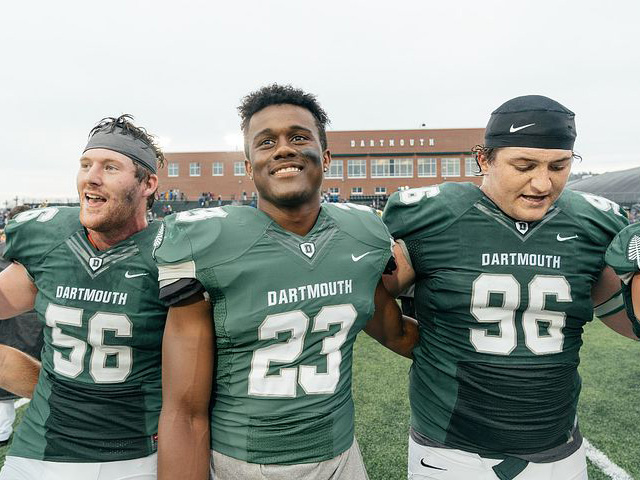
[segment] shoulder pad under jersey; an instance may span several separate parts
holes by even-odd
[[[23,265],[29,270],[30,266],[36,264],[54,248],[64,241],[72,234],[82,228],[79,218],[80,209],[76,207],[48,207],[30,210],[17,214],[6,226],[6,245],[4,256],[7,260],[17,261]]]
[[[608,246],[614,236],[628,224],[628,220],[626,214],[617,203],[602,197],[588,193],[569,190],[567,188],[558,200],[558,206],[574,219],[585,231],[586,235],[599,245]]]
[[[326,203],[321,206],[327,214],[335,221],[341,230],[353,238],[372,247],[383,248],[390,248],[391,237],[388,230],[375,210],[367,206],[350,203]]]
[[[195,269],[201,269],[224,263],[238,257],[252,246],[260,237],[270,222],[266,216],[253,207],[226,206],[222,207],[195,209],[171,215],[165,218],[154,242],[154,257],[159,267],[161,281],[171,268],[181,268],[179,278],[195,278]]]
[[[478,199],[482,197],[482,193],[476,185],[471,183],[449,182],[438,185],[411,189],[394,193],[390,198],[387,204],[383,215],[383,219],[393,237],[398,239],[410,237],[412,235],[429,236],[442,231],[473,206]]]

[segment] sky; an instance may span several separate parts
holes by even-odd
[[[484,127],[492,110],[512,97],[529,94],[548,95],[575,112],[578,135],[575,150],[584,158],[572,171],[606,172],[640,166],[640,38],[637,33],[640,4],[637,0],[602,1],[586,0],[458,0],[454,2],[423,0],[329,0],[317,1],[271,0],[235,2],[143,0],[67,0],[60,2],[23,0],[4,4],[0,24],[0,141],[5,153],[0,158],[0,206],[17,196],[21,200],[76,199],[75,174],[88,132],[101,117],[132,113],[137,123],[158,137],[165,151],[240,150],[241,138],[236,107],[244,95],[268,83],[288,83],[314,93],[330,116],[332,130],[407,129]]]

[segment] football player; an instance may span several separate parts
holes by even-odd
[[[151,206],[158,181],[156,171],[165,158],[144,129],[135,126],[127,114],[116,118],[106,118],[93,129],[79,162],[77,180],[80,208],[51,207],[23,212],[8,224],[5,258],[15,262],[0,274],[0,318],[6,318],[34,308],[45,326],[41,371],[31,402],[17,431],[0,476],[1,480],[52,479],[115,480],[124,479],[149,480],[157,478],[157,426],[161,403],[161,339],[167,311],[160,301],[155,262],[151,257],[152,245],[159,225],[147,225],[146,210]]]
[[[511,99],[493,112],[485,132],[485,145],[478,148],[477,158],[483,181],[480,188],[470,183],[451,183],[399,192],[390,197],[383,219],[398,242],[394,250],[399,266],[393,277],[384,276],[390,292],[397,294],[415,283],[415,309],[420,328],[420,340],[414,351],[414,362],[410,375],[411,423],[408,464],[409,478],[418,479],[587,479],[586,462],[576,412],[581,381],[577,370],[583,327],[596,315],[618,332],[634,338],[628,320],[620,308],[620,283],[612,270],[604,266],[605,251],[611,240],[628,222],[618,205],[603,198],[564,189],[571,169],[576,132],[573,112],[550,98],[533,95]]]
[[[381,276],[391,258],[390,235],[379,217],[371,208],[349,204],[321,204],[321,182],[331,160],[325,129],[328,118],[313,96],[290,86],[271,85],[246,96],[240,108],[245,142],[246,170],[260,195],[258,207],[222,207],[194,210],[169,217],[156,243],[161,295],[171,303],[163,343],[163,408],[160,422],[159,479],[203,479],[209,470],[209,429],[211,434],[211,470],[215,480],[292,479],[360,480],[368,478],[354,435],[354,407],[351,395],[352,344],[361,329],[398,353],[408,356],[417,337],[417,325],[402,317],[397,304],[382,285]],[[210,427],[208,412],[214,356],[215,372]]]
[[[640,271],[640,223],[635,223],[626,227],[620,232],[616,236],[609,246],[605,257],[607,264],[613,268],[615,272],[619,275],[623,283],[623,292],[624,304],[634,332],[636,336],[640,337],[640,303],[640,281],[634,280]],[[612,303],[610,307],[623,308],[619,301],[614,304]]]

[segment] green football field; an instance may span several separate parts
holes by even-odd
[[[640,479],[640,344],[619,336],[596,320],[586,327],[581,357],[581,372],[583,383],[580,406],[580,425],[584,436],[613,462],[625,470],[633,478]],[[373,340],[362,333],[356,344],[353,387],[356,404],[356,434],[359,441],[371,480],[397,480],[406,479],[406,469],[409,411],[407,395],[408,387],[407,377],[410,361],[397,356],[381,347]],[[603,480],[611,478],[589,463],[589,479]]]
[[[580,405],[581,428],[586,438],[613,462],[628,472],[632,478],[640,478],[640,402],[637,395],[640,390],[640,344],[620,337],[606,328],[597,320],[586,327],[581,369],[584,383]],[[367,466],[371,480],[406,480],[406,451],[408,435],[409,408],[407,394],[408,386],[407,377],[410,361],[397,356],[383,348],[365,334],[361,334],[355,346],[354,381],[353,387],[356,406],[356,432]],[[597,480],[611,478],[589,463],[589,478]],[[0,450],[0,458],[4,460],[5,448]]]

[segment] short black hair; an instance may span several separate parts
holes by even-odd
[[[248,159],[249,157],[248,145],[246,139],[246,134],[250,120],[254,114],[269,106],[286,104],[298,106],[307,109],[314,117],[319,133],[321,146],[323,150],[327,149],[328,145],[326,133],[326,127],[330,122],[327,114],[319,104],[315,95],[303,91],[290,85],[280,85],[275,83],[250,93],[244,97],[238,109],[241,119],[241,126],[242,130],[245,135],[245,153]]]
[[[99,121],[91,130],[88,136],[90,138],[99,131],[114,132],[116,128],[120,128],[124,133],[144,142],[151,148],[155,155],[157,162],[158,168],[164,167],[165,161],[165,156],[161,149],[157,144],[154,136],[147,132],[145,128],[137,126],[133,123],[134,117],[129,114],[123,114],[117,117],[106,117]],[[136,170],[135,175],[136,179],[141,183],[146,182],[152,173],[148,168],[136,162],[133,162]],[[147,209],[151,209],[155,200],[155,192],[151,196],[147,198]]]

